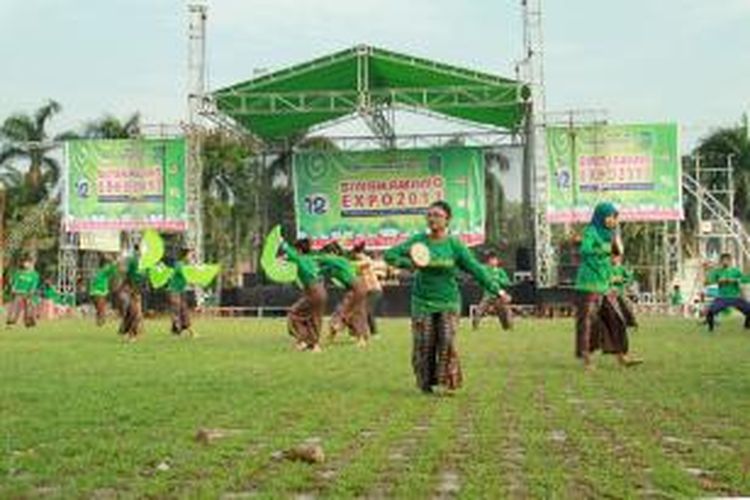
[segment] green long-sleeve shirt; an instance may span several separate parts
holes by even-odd
[[[350,261],[343,257],[322,253],[324,254],[316,254],[314,257],[318,265],[322,275],[330,279],[337,281],[346,288],[351,288],[358,279],[356,269]]]
[[[40,283],[40,275],[34,270],[27,270],[18,270],[13,274],[11,282],[11,289],[14,294],[29,296],[36,292]]]
[[[167,287],[168,292],[182,294],[187,288],[188,282],[186,277],[184,273],[184,269],[185,263],[181,261],[177,261],[173,269],[173,273],[169,280]]]
[[[420,316],[437,312],[460,312],[460,293],[457,279],[459,270],[470,273],[486,291],[496,295],[500,292],[500,286],[474,257],[465,245],[455,237],[450,236],[437,240],[430,239],[427,234],[422,233],[414,236],[385,252],[385,261],[391,265],[402,268],[415,269],[408,252],[415,243],[425,244],[430,253],[430,262],[426,268],[416,268],[411,295],[411,310],[413,316]]]
[[[58,303],[60,299],[60,296],[57,291],[53,286],[47,284],[43,286],[42,293],[42,298],[48,300]]]
[[[488,265],[484,266],[485,271],[489,274],[492,280],[495,281],[500,288],[503,289],[507,288],[511,283],[509,278],[506,272],[503,268],[499,267],[495,267]],[[485,297],[491,296],[490,292],[485,290]]]
[[[89,292],[91,296],[107,296],[110,290],[110,284],[117,274],[117,267],[114,263],[110,263],[104,265],[97,271],[92,280],[90,285]]]
[[[721,298],[734,298],[741,297],[741,284],[749,282],[741,270],[735,267],[721,267],[712,271],[709,276],[709,284],[718,284],[718,296]]]
[[[611,256],[612,251],[611,244],[600,237],[593,225],[589,225],[585,229],[580,249],[581,261],[576,275],[575,290],[591,293],[607,293],[610,288],[612,271]]]
[[[132,286],[136,287],[140,287],[144,283],[145,279],[145,274],[139,270],[139,255],[132,255],[126,259],[125,264],[125,278],[128,283]]]
[[[613,265],[611,272],[611,280],[612,288],[617,291],[618,295],[624,296],[627,287],[634,282],[634,276],[633,271],[620,264],[618,265]]]
[[[297,277],[304,288],[318,283],[322,278],[319,267],[314,256],[300,253],[292,246],[285,242],[280,246],[289,261],[297,264]]]

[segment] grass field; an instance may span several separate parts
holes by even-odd
[[[55,321],[30,331],[21,328],[0,331],[0,498],[245,497],[505,498],[552,497],[564,498],[681,497],[750,494],[750,333],[741,330],[741,319],[729,319],[711,336],[690,321],[667,318],[646,318],[631,340],[632,349],[647,360],[645,365],[629,370],[618,368],[613,359],[597,358],[598,370],[585,375],[572,357],[572,321],[521,320],[513,332],[503,332],[488,318],[477,333],[462,324],[459,340],[466,385],[455,397],[423,396],[414,387],[409,361],[410,339],[406,320],[383,321],[382,337],[363,352],[345,339],[318,355],[291,351],[282,320],[198,320],[199,339],[172,339],[163,320],[148,322],[146,339],[134,345],[119,344],[111,324],[101,330],[79,320]],[[312,465],[273,458],[275,453],[316,437],[325,449],[326,463]],[[198,428],[211,428],[224,435],[206,445],[195,441]]]

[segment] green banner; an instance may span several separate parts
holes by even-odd
[[[678,220],[683,218],[681,187],[681,163],[678,151],[678,130],[676,124],[637,124],[633,125],[610,125],[578,127],[548,127],[546,137],[549,174],[549,203],[546,217],[552,223],[583,222],[589,220],[594,206],[598,201],[611,201],[617,206],[622,220],[637,221],[653,221]]]
[[[484,186],[484,154],[481,148],[447,147],[434,149],[353,151],[326,151],[302,152],[295,155],[293,170],[296,217],[298,234],[311,238],[316,248],[336,239],[346,245],[354,238],[363,238],[370,249],[387,248],[426,228],[424,214],[428,205],[437,200],[446,200],[454,210],[450,231],[471,246],[484,242],[485,203]]]
[[[67,142],[65,146],[66,173],[65,200],[65,221],[67,229],[74,232],[130,230],[144,229],[149,227],[164,231],[183,231],[187,229],[185,168],[186,162],[186,144],[184,138],[171,139],[93,140],[80,140]]]

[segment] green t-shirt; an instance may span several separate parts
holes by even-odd
[[[709,284],[718,284],[718,296],[721,298],[736,298],[741,297],[741,283],[747,283],[747,279],[740,269],[733,267],[722,268],[712,270],[709,276]]]
[[[496,295],[500,292],[500,287],[474,257],[465,245],[455,237],[450,236],[434,241],[427,234],[423,233],[414,236],[385,252],[385,259],[388,264],[402,268],[415,269],[408,252],[414,243],[423,243],[430,251],[430,263],[426,268],[416,268],[411,295],[411,310],[413,316],[420,316],[437,312],[460,312],[460,293],[457,280],[459,269],[471,274],[485,290]]]
[[[684,297],[681,291],[673,291],[670,296],[670,301],[671,305],[675,306],[684,305]]]
[[[507,288],[510,284],[510,280],[506,272],[503,268],[499,267],[494,267],[489,265],[485,265],[484,268],[494,282],[502,289]],[[493,295],[491,293],[485,290],[484,297],[490,297]]]
[[[185,262],[179,261],[175,264],[174,271],[167,285],[167,290],[172,293],[183,293],[187,288],[188,283],[186,277],[184,273]]]
[[[139,258],[136,254],[126,259],[125,267],[125,271],[126,279],[131,285],[136,286],[140,286],[144,283],[145,279],[145,274],[139,270]]]
[[[581,260],[576,276],[575,289],[579,291],[604,294],[608,292],[610,287],[612,269],[611,256],[611,243],[605,241],[599,235],[593,225],[588,225],[585,229],[580,249]]]
[[[341,284],[344,288],[351,288],[357,280],[357,273],[356,269],[348,259],[339,256],[327,254],[318,254],[314,256],[322,275]]]
[[[611,271],[611,280],[612,288],[617,291],[618,295],[624,296],[626,288],[634,282],[634,276],[632,270],[631,270],[620,264],[621,265],[613,265]]]
[[[33,269],[31,270],[22,270],[16,271],[13,275],[11,283],[11,289],[14,294],[23,295],[30,295],[37,291],[40,283],[40,275]]]
[[[114,263],[110,263],[104,265],[97,271],[92,280],[90,285],[89,292],[90,296],[107,296],[110,290],[110,284],[112,280],[117,274],[117,267]]]
[[[53,286],[49,285],[43,285],[42,296],[44,299],[51,300],[55,302],[59,301],[60,297],[57,291]]]
[[[322,279],[319,267],[314,256],[300,253],[292,246],[284,242],[281,247],[287,258],[291,262],[297,264],[297,276],[301,284],[306,287],[316,284]]]

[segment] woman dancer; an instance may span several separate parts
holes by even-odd
[[[435,386],[441,387],[450,393],[462,385],[462,376],[455,339],[458,320],[461,306],[459,288],[457,280],[459,269],[468,272],[490,293],[498,296],[501,289],[459,239],[448,234],[448,228],[452,214],[450,205],[442,200],[429,205],[427,212],[427,232],[421,233],[386,251],[385,259],[392,266],[415,270],[411,296],[411,305],[413,344],[412,363],[418,387],[425,393],[432,393]]]
[[[576,356],[582,359],[586,370],[592,369],[591,354],[600,349],[607,354],[614,354],[623,366],[632,366],[642,361],[628,357],[629,346],[626,320],[619,306],[616,292],[612,291],[612,255],[622,253],[614,236],[618,221],[618,213],[613,203],[603,202],[596,205],[590,224],[585,227],[580,249],[581,261],[577,273],[575,287],[578,293],[577,300],[576,329]]]

